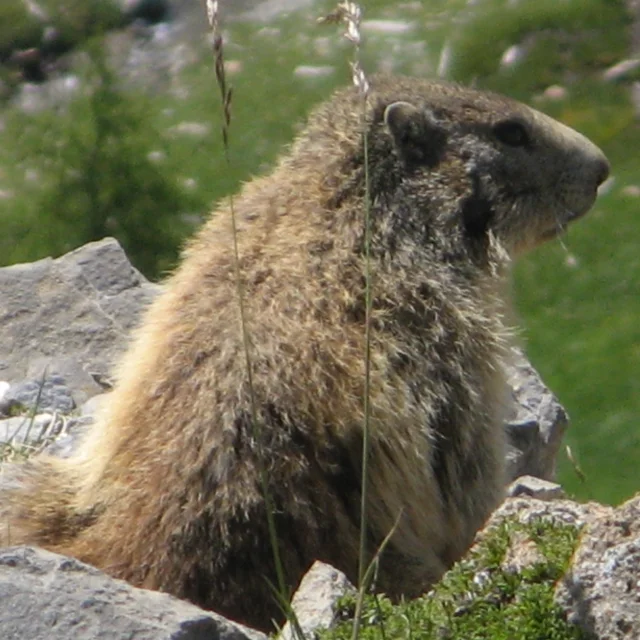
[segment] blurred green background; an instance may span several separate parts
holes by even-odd
[[[58,64],[77,86],[69,98],[39,109],[30,108],[11,51],[38,45],[44,34],[20,1],[6,0],[0,7],[0,80],[3,88],[0,121],[0,265],[57,255],[103,235],[116,235],[134,262],[148,277],[157,278],[174,265],[181,241],[201,222],[216,201],[268,167],[295,134],[311,106],[351,79],[347,63],[353,53],[336,27],[318,26],[316,18],[334,8],[331,2],[306,3],[304,8],[267,19],[223,10],[229,78],[233,88],[230,168],[225,165],[221,147],[219,98],[203,18],[167,43],[168,63],[158,69],[156,59],[162,51],[162,31],[145,30],[147,58],[139,56],[135,74],[130,71],[132,56],[123,60],[114,31],[123,27],[110,1],[50,0],[42,3],[59,29],[58,48],[67,53]],[[517,265],[514,290],[523,343],[531,360],[570,413],[572,424],[566,439],[587,479],[582,483],[564,454],[560,455],[559,479],[571,495],[617,503],[640,489],[640,299],[638,238],[640,206],[640,132],[631,90],[640,73],[632,70],[613,80],[603,80],[603,71],[634,54],[632,19],[623,0],[465,0],[405,2],[361,1],[365,14],[362,60],[366,72],[380,70],[434,77],[439,68],[447,78],[504,93],[527,102],[586,134],[604,149],[613,164],[613,177],[589,217],[573,226],[565,238],[541,248]]]

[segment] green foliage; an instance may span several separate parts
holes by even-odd
[[[3,260],[7,263],[60,254],[89,241],[113,235],[118,238],[136,266],[151,277],[156,276],[172,266],[176,259],[180,241],[191,228],[183,217],[191,206],[201,206],[180,188],[168,168],[163,170],[148,158],[149,151],[161,148],[160,137],[146,120],[148,100],[129,91],[123,92],[101,54],[94,50],[91,55],[88,83],[93,90],[73,101],[61,119],[57,113],[43,113],[20,134],[32,160],[37,156],[40,171],[46,176],[32,196],[32,207],[21,217],[5,214],[11,234],[0,239]],[[17,129],[25,122],[21,117],[11,124]]]
[[[360,638],[364,640],[406,639],[419,640],[587,640],[587,635],[574,625],[567,622],[560,608],[553,601],[554,585],[564,575],[577,542],[578,532],[577,528],[539,519],[525,525],[509,519],[490,533],[466,559],[456,565],[430,593],[418,599],[393,605],[386,597],[370,595],[366,600]],[[335,629],[322,633],[322,640],[346,640],[350,638],[354,601],[350,596],[344,600],[341,609],[344,620]],[[539,557],[521,570],[504,561],[508,551],[524,541],[534,545]]]

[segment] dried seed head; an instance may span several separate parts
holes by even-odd
[[[224,59],[224,53],[223,38],[221,33],[220,24],[219,4],[218,0],[206,0],[206,5],[207,17],[211,31],[215,73],[216,79],[220,92],[223,111],[223,124],[222,129],[223,141],[226,151],[228,147],[229,128],[231,121],[231,106],[232,92],[231,88],[227,86]]]
[[[218,29],[218,15],[219,17],[218,8],[218,0],[206,0],[207,17],[211,30],[215,33]]]
[[[362,16],[362,9],[356,2],[339,2],[334,10],[325,16],[318,19],[319,24],[335,24],[344,23],[346,26],[344,37],[354,45],[354,59],[351,63],[352,75],[353,83],[366,99],[369,91],[369,84],[360,63],[359,56],[359,50],[362,39],[360,28]]]
[[[358,62],[359,61],[351,62],[352,76],[352,80],[354,85],[364,96],[368,95],[370,86],[365,74]]]

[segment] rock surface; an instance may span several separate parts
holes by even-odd
[[[315,638],[314,631],[330,628],[334,622],[339,599],[350,592],[355,592],[355,589],[344,574],[330,565],[316,561],[303,578],[292,600],[291,605],[300,628],[305,638]],[[278,640],[298,640],[299,636],[295,632],[291,624],[287,621]]]
[[[612,507],[595,503],[580,503],[569,500],[542,500],[529,497],[508,498],[493,514],[482,531],[478,535],[478,540],[507,518],[513,518],[522,523],[527,524],[536,519],[551,519],[559,524],[570,525],[580,527],[593,523],[612,514],[614,510]]]
[[[550,519],[562,524],[583,527],[580,543],[574,555],[571,567],[556,588],[556,602],[563,608],[569,621],[581,627],[591,637],[598,640],[637,640],[640,636],[640,493],[618,508],[592,503],[582,504],[566,500],[543,501],[531,498],[509,498],[493,515],[484,531],[479,534],[479,539],[507,517],[514,517],[525,524],[537,518]],[[526,564],[527,548],[515,550],[510,561],[521,567]]]
[[[573,560],[573,567],[557,589],[556,599],[567,612],[569,620],[599,638],[610,640],[640,639],[640,494],[619,507],[592,520],[588,525]]]
[[[94,568],[75,560],[42,550],[26,547],[15,547],[0,551],[0,636],[5,640],[68,640],[72,639],[147,640],[267,640],[265,635],[233,623],[223,618],[165,594],[134,588],[122,581],[113,579]]]
[[[522,353],[516,352],[516,364],[509,372],[509,378],[513,393],[512,417],[507,421],[506,429],[510,445],[507,456],[509,477],[512,481],[524,475],[530,475],[551,481],[555,476],[556,458],[564,434],[568,426],[568,415],[555,396],[544,384],[538,374]]]
[[[59,411],[68,414],[76,408],[72,395],[62,376],[54,374],[43,377],[38,380],[26,380],[14,385],[10,385],[0,400],[0,414],[9,415],[17,411],[27,410],[32,411]]]
[[[128,334],[136,322],[140,312],[160,288],[151,284],[131,265],[119,244],[113,238],[88,244],[55,260],[48,258],[33,263],[14,265],[0,269],[0,378],[14,385],[24,385],[25,381],[53,380],[56,374],[71,388],[75,404],[79,404],[105,389],[95,380],[107,375],[113,362],[126,346]],[[12,394],[11,388],[4,398]]]
[[[55,414],[43,413],[32,417],[28,416],[19,416],[13,417],[0,421],[0,442],[21,445],[25,445],[36,448],[45,440],[49,437],[54,437],[61,432],[64,424],[64,420],[58,418]]]
[[[538,478],[534,476],[526,475],[518,478],[511,483],[507,489],[507,495],[510,497],[522,497],[526,496],[535,498],[541,500],[551,500],[565,497],[561,485]]]

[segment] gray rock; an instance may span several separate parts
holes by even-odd
[[[167,132],[172,135],[182,135],[195,138],[204,138],[210,134],[211,128],[209,124],[198,122],[190,122],[184,121],[168,129]]]
[[[81,416],[68,419],[64,426],[64,430],[52,440],[46,444],[43,450],[45,453],[61,458],[68,458],[75,454],[81,442],[86,434],[91,428],[95,421],[92,416]]]
[[[294,76],[301,78],[315,78],[331,76],[335,72],[335,68],[329,65],[298,65],[293,72]]]
[[[28,380],[12,385],[0,401],[0,413],[7,415],[17,410],[56,411],[69,414],[76,406],[70,390],[62,376],[53,373],[53,375],[34,380]]]
[[[73,73],[50,78],[45,82],[23,82],[10,102],[18,109],[28,114],[36,114],[49,109],[55,105],[66,105],[84,88],[83,81]]]
[[[562,498],[564,495],[561,485],[532,476],[527,475],[519,478],[511,483],[507,489],[507,495],[510,497],[527,496],[542,500],[550,500]]]
[[[512,69],[522,62],[526,56],[527,52],[525,47],[521,45],[513,45],[504,51],[500,60],[500,70]]]
[[[203,610],[165,594],[135,588],[122,581],[113,579],[96,569],[78,561],[42,550],[26,547],[15,547],[0,551],[0,627],[3,640],[68,640],[72,638],[98,640],[226,640],[266,640],[266,636],[233,623],[215,614]]]
[[[64,421],[60,419],[56,419],[53,414],[47,413],[43,413],[32,417],[26,416],[18,416],[0,420],[0,443],[9,443],[15,445],[26,445],[32,447],[36,447],[43,443],[46,439],[52,439],[61,431],[64,425]]]
[[[355,589],[344,574],[330,565],[316,561],[303,578],[292,600],[291,605],[305,638],[314,638],[316,630],[331,628],[334,622],[338,600],[349,592],[355,592]],[[298,640],[299,636],[295,632],[291,624],[287,621],[280,636],[280,640]]]
[[[509,449],[507,454],[509,479],[514,480],[524,475],[529,475],[552,481],[555,476],[556,458],[562,439],[568,425],[568,415],[551,392],[544,384],[536,371],[519,351],[517,363],[508,373],[513,392],[513,406],[512,415],[505,426],[509,443]]]
[[[550,86],[546,88],[542,94],[542,98],[555,102],[559,102],[564,100],[569,96],[568,90],[564,86],[555,84]]]
[[[583,527],[600,519],[605,519],[613,513],[613,508],[595,503],[578,503],[570,500],[562,499],[550,501],[531,498],[514,497],[506,499],[500,507],[494,512],[482,531],[477,535],[477,540],[481,540],[489,532],[508,518],[514,518],[519,522],[526,524],[538,519],[551,520],[559,524],[569,525],[577,527]]]
[[[596,638],[610,640],[637,640],[640,636],[640,493],[630,500],[610,513],[589,523],[583,533],[579,547],[574,556],[571,569],[556,589],[556,601],[566,610],[569,621],[577,625]]]
[[[43,22],[49,20],[49,13],[42,7],[40,3],[33,0],[23,0],[25,7],[30,15],[39,20]]]
[[[408,33],[410,31],[415,28],[415,23],[401,20],[377,19],[362,20],[362,29],[366,32],[395,35]]]
[[[515,518],[523,524],[542,519],[581,528],[580,542],[565,576],[558,582],[554,599],[565,612],[569,621],[581,627],[593,640],[637,640],[640,635],[640,493],[618,508],[592,503],[583,504],[565,500],[544,501],[531,498],[510,498],[493,514],[486,527],[478,536],[479,541],[506,518]],[[524,539],[521,546],[510,551],[511,558],[517,560],[516,564],[525,565],[529,556],[531,562],[535,562]]]
[[[614,82],[626,80],[630,77],[637,77],[640,73],[640,58],[632,58],[623,60],[605,70],[603,74],[603,78],[605,81]]]
[[[636,114],[640,114],[640,82],[633,82],[631,88],[631,95],[633,103],[635,108]]]
[[[101,411],[106,407],[110,397],[110,393],[105,393],[94,396],[88,400],[80,407],[80,416],[89,416],[94,417],[100,414]]]
[[[113,362],[126,346],[127,338],[141,311],[157,293],[159,287],[150,283],[131,265],[119,244],[113,239],[104,239],[84,246],[55,260],[48,258],[29,264],[14,265],[0,269],[0,378],[15,383],[28,378],[41,379],[44,370],[48,377],[58,374],[64,377],[78,405],[105,389],[95,381],[94,374],[106,376]]]
[[[309,9],[313,3],[313,0],[267,0],[257,1],[246,1],[243,3],[238,3],[240,7],[244,4],[247,10],[238,17],[244,20],[266,22],[273,20],[291,12],[305,10]],[[232,7],[235,3],[227,3]]]

